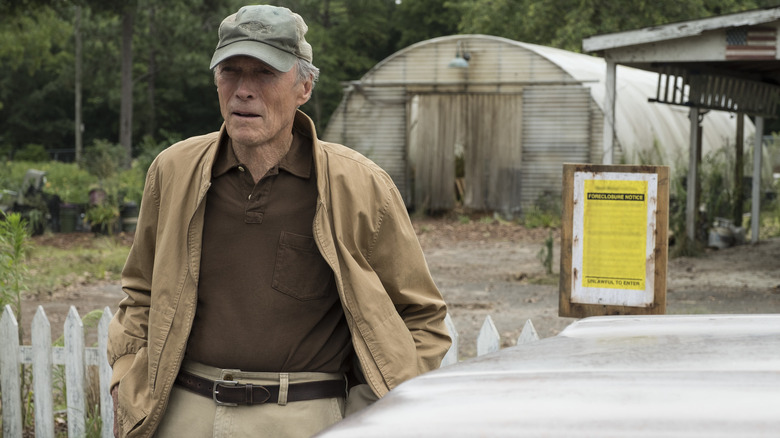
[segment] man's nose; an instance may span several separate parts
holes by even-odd
[[[250,99],[255,97],[255,93],[254,89],[253,82],[250,77],[246,74],[242,74],[238,80],[236,91],[237,96],[242,99]]]

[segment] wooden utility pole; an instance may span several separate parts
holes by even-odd
[[[735,160],[733,212],[732,219],[735,227],[741,227],[742,223],[744,196],[744,133],[744,113],[737,113],[737,130],[736,139]]]
[[[121,72],[121,92],[120,115],[120,129],[119,136],[120,144],[125,148],[126,156],[125,166],[129,168],[132,157],[133,95],[132,62],[133,58],[132,49],[133,28],[135,11],[135,2],[130,2],[124,9],[122,17]]]
[[[82,10],[80,6],[75,6],[74,34],[75,44],[75,85],[74,89],[75,97],[75,137],[74,141],[75,153],[75,160],[77,163],[81,161],[83,146],[82,95],[82,39],[80,30]]]

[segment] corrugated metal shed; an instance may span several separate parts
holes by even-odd
[[[391,175],[410,207],[432,210],[450,210],[460,200],[466,208],[515,214],[534,204],[542,196],[559,196],[561,189],[561,165],[566,162],[601,162],[605,65],[601,58],[485,35],[455,35],[423,41],[402,50],[379,63],[362,78],[347,85],[344,99],[332,117],[322,138],[352,147],[375,161]],[[689,125],[686,111],[647,102],[655,93],[657,74],[625,67],[618,70],[619,97],[617,103],[619,160],[628,163],[677,165],[685,156]],[[704,152],[734,141],[737,122],[726,113],[711,112],[705,118]],[[457,53],[468,54],[468,68],[447,67]]]

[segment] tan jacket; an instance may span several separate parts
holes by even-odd
[[[446,312],[445,304],[431,277],[402,199],[390,177],[372,162],[356,152],[343,146],[317,140],[312,121],[300,111],[296,116],[296,124],[311,132],[319,195],[313,226],[313,234],[321,253],[333,270],[356,353],[370,387],[379,397],[407,379],[438,367],[451,342],[443,322]],[[149,169],[134,242],[122,275],[122,287],[127,296],[121,303],[109,329],[108,356],[113,369],[112,384],[119,383],[118,417],[123,436],[150,436],[159,423],[183,357],[195,313],[206,193],[209,189],[211,172],[222,131],[182,141],[162,152]]]

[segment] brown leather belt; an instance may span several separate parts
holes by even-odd
[[[205,397],[211,398],[219,405],[229,406],[246,405],[253,405],[267,403],[278,403],[279,397],[279,385],[260,385],[248,383],[241,383],[231,380],[220,380],[214,381],[191,374],[181,370],[176,378],[175,382],[189,390]],[[326,380],[324,381],[297,383],[288,385],[287,401],[291,402],[326,398],[341,397],[346,396],[346,380]]]

